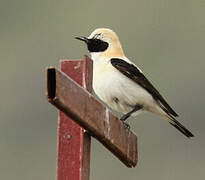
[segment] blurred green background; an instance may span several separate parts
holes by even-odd
[[[0,0],[0,93],[0,179],[8,180],[12,179],[19,180],[34,180],[38,179],[47,180],[55,179],[56,159],[56,140],[57,110],[47,102],[45,96],[45,67],[52,65],[58,67],[59,59],[65,58],[80,59],[87,51],[85,45],[74,39],[75,35],[83,35],[87,36],[97,27],[108,27],[114,30],[119,36],[126,55],[135,62],[180,115],[179,120],[197,136],[191,140],[183,136],[166,122],[150,114],[144,114],[129,120],[132,130],[138,135],[139,147],[139,159],[137,167],[130,169],[126,167],[100,144],[92,138],[91,167],[91,180],[117,179],[122,180],[126,179],[133,180],[137,179],[172,180],[203,180],[205,176],[205,144],[204,95],[205,87],[204,83],[205,73],[205,0],[154,0],[122,1],[116,0],[110,1],[106,0],[102,1],[56,0]]]

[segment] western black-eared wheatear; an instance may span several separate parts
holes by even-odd
[[[182,133],[189,138],[195,136],[175,119],[178,115],[169,105],[166,101],[158,91],[149,81],[138,67],[125,56],[118,37],[115,32],[109,29],[104,28],[100,28],[93,31],[89,37],[76,37],[76,39],[84,41],[87,45],[88,51],[90,52],[92,61],[94,65],[93,70],[93,87],[95,92],[101,100],[107,104],[111,108],[118,112],[125,113],[121,118],[122,121],[125,121],[129,116],[138,114],[140,112],[146,111],[151,112],[164,119],[167,119],[170,124],[176,128]]]

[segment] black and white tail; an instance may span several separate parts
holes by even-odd
[[[169,120],[169,123],[177,129],[187,137],[190,138],[195,136],[186,128],[173,117],[170,115],[167,116]]]

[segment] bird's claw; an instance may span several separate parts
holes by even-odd
[[[130,130],[130,125],[127,123],[123,122],[123,126],[124,125],[126,129]]]

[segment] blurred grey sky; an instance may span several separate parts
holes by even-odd
[[[117,179],[122,180],[126,179],[133,180],[137,179],[146,180],[151,178],[155,180],[192,180],[204,180],[205,160],[204,104],[205,52],[205,1],[201,0],[169,0],[110,1],[106,0],[102,1],[56,0],[0,0],[0,83],[1,100],[0,107],[0,179],[30,180],[39,179],[48,180],[55,179],[56,141],[57,111],[45,99],[45,67],[51,65],[58,66],[58,60],[64,58],[80,59],[87,52],[86,47],[77,41],[73,37],[77,35],[87,35],[97,27],[108,27],[114,30],[119,36],[126,55],[135,62],[180,115],[179,120],[197,136],[190,140],[180,134],[166,122],[150,114],[144,114],[129,120],[132,130],[138,135],[139,147],[139,161],[136,168],[128,169],[100,144],[92,138],[91,173],[91,180]]]

